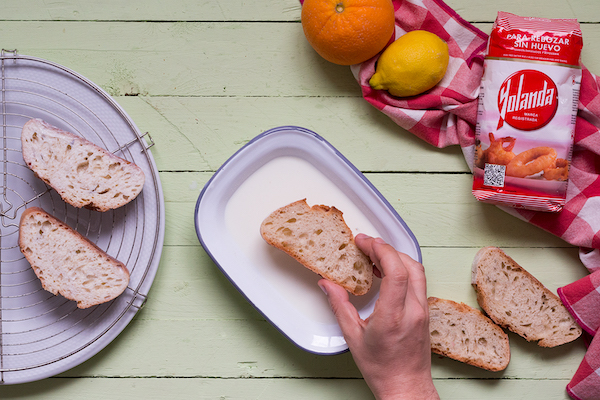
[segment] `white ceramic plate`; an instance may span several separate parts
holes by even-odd
[[[300,127],[285,126],[272,129],[256,137],[230,158],[214,175],[201,192],[197,203],[195,219],[197,234],[204,248],[223,272],[240,291],[274,326],[299,347],[316,354],[338,354],[348,349],[338,325],[330,309],[326,298],[317,285],[319,277],[282,252],[266,244],[262,239],[259,231],[262,220],[274,210],[299,199],[306,198],[309,205],[322,204],[336,207],[344,213],[344,218],[355,235],[360,232],[375,236],[379,236],[415,259],[421,261],[420,249],[413,234],[393,208],[370,182],[343,155],[316,133]],[[379,279],[376,278],[371,290],[367,295],[351,298],[362,318],[369,317],[379,293]]]

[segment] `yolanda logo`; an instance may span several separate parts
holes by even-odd
[[[502,83],[498,95],[498,106],[500,113],[500,117],[497,129],[500,129],[505,121],[514,128],[527,131],[538,129],[546,125],[555,115],[558,105],[558,92],[555,83],[544,73],[534,70],[522,70],[511,75]]]

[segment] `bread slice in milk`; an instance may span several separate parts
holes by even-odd
[[[309,206],[304,199],[280,208],[271,213],[261,224],[260,232],[264,240],[269,244],[285,252],[297,260],[306,267],[324,278],[335,282],[350,292],[356,295],[364,295],[370,290],[373,279],[373,266],[369,258],[355,245],[353,233],[344,221],[342,212],[334,207],[319,205]]]
[[[60,294],[66,298],[77,302],[77,307],[83,309],[109,301],[119,296],[126,288],[129,282],[129,273],[125,265],[107,254],[82,235],[40,208],[32,207],[25,210],[21,217],[19,228],[19,245],[22,252],[40,280],[44,289],[56,295]]]
[[[145,178],[142,170],[136,165],[109,152],[81,137],[53,126],[40,119],[31,119],[22,128],[21,141],[23,158],[29,168],[41,179],[54,189],[64,201],[78,208],[84,207],[99,211],[105,211],[123,206],[137,197],[143,188]]]
[[[576,340],[583,332],[561,301],[559,297],[553,293],[502,250],[496,247],[484,247],[476,254],[472,266],[472,284],[477,294],[478,303],[493,321],[530,341],[536,341],[540,347],[553,347]]]

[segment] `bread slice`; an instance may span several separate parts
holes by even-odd
[[[478,310],[463,303],[458,303],[451,300],[441,299],[434,297],[428,297],[430,322],[429,326],[431,347],[432,352],[484,369],[492,371],[500,371],[506,368],[510,360],[510,349],[508,335],[496,324]]]
[[[478,303],[493,321],[530,341],[538,341],[537,344],[542,347],[553,347],[576,340],[583,332],[557,296],[500,249],[495,247],[485,247],[478,251],[472,265],[472,284],[477,294]]]
[[[123,206],[136,198],[143,188],[145,178],[142,170],[138,166],[103,149],[83,138],[55,127],[39,119],[31,119],[23,127],[21,137],[23,158],[27,165],[41,179],[58,192],[64,201],[78,208],[84,207],[100,211],[105,211]]]
[[[19,228],[19,243],[20,249],[40,280],[44,289],[56,295],[60,294],[66,298],[77,302],[77,307],[83,309],[112,300],[121,294],[126,288],[129,282],[129,273],[125,265],[107,254],[87,239],[68,226],[40,208],[32,207],[25,210],[21,217]]]
[[[342,212],[333,207],[316,205],[310,208],[304,199],[290,204],[279,209],[270,214],[262,223],[260,229],[261,235],[267,243],[285,252],[297,260],[306,267],[325,278],[337,283],[354,295],[364,295],[370,290],[373,279],[373,266],[369,258],[356,246],[351,229],[347,226],[343,218]]]

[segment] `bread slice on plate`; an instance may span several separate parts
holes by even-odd
[[[53,126],[40,119],[31,119],[23,127],[21,137],[23,159],[31,170],[58,193],[64,201],[78,208],[84,207],[99,211],[105,211],[123,206],[136,198],[143,188],[145,178],[142,170],[136,165],[109,152],[81,137]]]
[[[506,368],[510,360],[510,349],[508,335],[497,325],[478,310],[465,304],[429,296],[428,300],[430,320],[429,324],[431,348],[432,352],[484,369],[492,371],[500,371]]]
[[[369,258],[356,246],[352,232],[345,222],[341,211],[332,206],[316,205],[310,207],[304,199],[279,208],[272,213],[261,223],[260,232],[264,240],[269,244],[285,252],[297,260],[306,267],[325,278],[338,284],[354,295],[364,295],[370,290],[373,279],[373,266]]]
[[[553,293],[502,250],[496,247],[484,247],[476,254],[472,266],[472,284],[477,294],[478,303],[493,321],[530,341],[536,341],[540,347],[553,347],[576,340],[582,333],[581,329],[562,303],[558,296]]]
[[[44,289],[56,295],[60,294],[66,298],[77,302],[77,307],[83,309],[109,301],[119,296],[126,288],[129,282],[129,273],[125,265],[107,254],[87,239],[67,225],[50,215],[40,208],[32,207],[25,210],[21,217],[19,228],[19,243],[20,249],[40,280]]]

